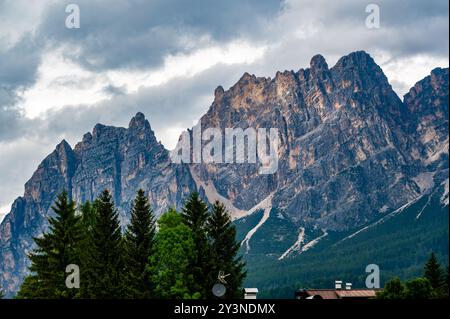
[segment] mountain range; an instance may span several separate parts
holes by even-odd
[[[111,191],[122,222],[127,223],[131,201],[140,187],[146,191],[155,212],[158,216],[171,206],[180,207],[190,192],[197,191],[209,204],[218,199],[226,205],[236,225],[249,270],[248,284],[263,287],[273,292],[272,296],[290,296],[284,292],[294,285],[345,274],[356,280],[364,273],[365,262],[384,262],[387,273],[401,272],[419,264],[431,250],[437,250],[448,264],[448,211],[449,165],[448,158],[449,68],[436,68],[426,77],[415,84],[402,100],[397,96],[382,70],[367,52],[360,51],[344,56],[330,69],[322,55],[312,57],[309,68],[277,73],[274,78],[258,77],[245,73],[237,83],[227,90],[219,86],[215,91],[214,101],[200,120],[202,128],[276,128],[279,134],[278,169],[274,174],[259,174],[257,165],[249,163],[237,164],[176,164],[171,161],[170,152],[157,140],[148,120],[141,112],[132,117],[128,129],[98,124],[73,147],[63,140],[42,162],[26,184],[23,196],[17,198],[0,226],[0,284],[10,296],[16,292],[28,270],[27,254],[33,247],[33,238],[46,231],[53,201],[64,188],[77,203],[92,201],[104,188]],[[344,269],[332,265],[336,262],[349,267]],[[372,252],[363,259],[364,249]]]

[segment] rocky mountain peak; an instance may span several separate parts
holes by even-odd
[[[372,57],[367,52],[363,51],[356,51],[340,58],[336,64],[336,66],[341,66],[345,68],[350,67],[364,67],[368,66],[371,67],[376,64]]]
[[[328,71],[328,65],[325,59],[322,55],[318,54],[318,55],[313,56],[310,62],[310,68],[312,73],[317,73],[325,71]]]
[[[364,51],[355,51],[339,59],[335,66],[331,70],[333,74],[333,81],[343,89],[348,89],[354,92],[359,92],[363,90],[370,90],[375,89],[384,94],[388,92],[392,95],[395,95],[390,84],[389,83],[387,78],[380,67],[369,54]]]
[[[63,164],[63,165],[70,161],[72,161],[75,156],[74,152],[71,147],[66,140],[63,139],[55,148],[55,150],[41,163],[41,167],[42,166],[53,164]]]
[[[101,133],[105,127],[105,125],[98,123],[94,126],[92,135],[93,139],[98,139],[101,134]]]
[[[431,97],[441,97],[444,101],[448,96],[448,91],[445,89],[448,84],[449,72],[449,68],[436,68],[431,71],[430,75],[419,81],[414,85],[404,97],[405,104],[410,108],[410,112],[416,112],[419,108],[423,108],[424,105],[429,105],[424,103],[423,99],[428,99]],[[436,103],[432,103],[432,105],[437,105],[437,101]]]
[[[149,123],[146,119],[144,114],[140,112],[138,112],[131,120],[129,124],[129,128],[132,129],[139,129],[150,128],[150,124]]]
[[[89,132],[88,132],[84,134],[82,140],[83,143],[90,143],[92,141],[92,137],[93,137],[91,133]]]
[[[59,154],[67,154],[67,153],[72,151],[72,149],[69,143],[64,139],[63,139],[55,148]]]
[[[222,99],[225,92],[223,87],[222,86],[218,86],[215,90],[214,94],[215,98],[215,102],[219,102]]]

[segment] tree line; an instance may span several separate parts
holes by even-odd
[[[403,282],[398,278],[394,278],[387,282],[383,290],[377,294],[377,299],[442,299],[449,298],[449,270],[448,265],[445,270],[444,270],[437,260],[436,255],[432,252],[424,268],[423,276]]]
[[[184,299],[215,298],[211,288],[219,282],[227,288],[223,298],[241,298],[241,286],[246,275],[245,264],[238,254],[240,243],[236,243],[236,231],[223,204],[217,201],[210,208],[203,202],[197,193],[191,193],[180,213],[172,208],[162,215],[157,221],[144,191],[139,189],[133,202],[130,213],[131,218],[123,233],[120,224],[119,215],[109,192],[105,190],[94,202],[86,202],[77,210],[75,202],[71,200],[65,191],[59,195],[53,206],[54,216],[49,218],[49,231],[34,239],[36,247],[28,256],[31,262],[30,273],[23,281],[16,298],[31,299],[35,298],[44,299],[78,298],[89,299],[146,299],[153,298]],[[66,283],[68,276],[66,267],[75,264],[79,269],[79,289],[69,288]],[[223,274],[222,278],[218,278],[219,273]]]

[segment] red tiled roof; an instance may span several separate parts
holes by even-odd
[[[334,290],[308,290],[305,292],[309,295],[307,296],[319,296],[323,298],[321,299],[338,299],[338,297]]]
[[[336,291],[336,294],[341,298],[373,298],[377,295],[375,290],[367,289],[353,289],[351,290],[340,290]]]
[[[305,291],[308,296],[319,296],[323,299],[330,299],[353,298],[374,298],[376,295],[376,290],[370,289],[354,289],[348,290],[342,289],[344,290],[324,289],[317,289],[315,290],[307,290]]]

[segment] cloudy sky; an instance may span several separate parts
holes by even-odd
[[[317,53],[324,55],[331,67],[341,56],[356,50],[367,50],[384,70],[397,93],[401,96],[416,82],[427,75],[435,66],[447,67],[449,50],[448,0],[395,0],[385,1],[343,0],[339,1],[319,0],[230,0],[224,1],[196,0],[0,0],[0,220],[16,197],[23,194],[23,186],[43,158],[64,138],[73,145],[98,122],[125,127],[137,110],[145,113],[157,135],[167,148],[172,148],[182,130],[191,126],[207,109],[212,102],[214,89],[219,85],[229,88],[245,71],[260,76],[273,77],[277,70],[296,70],[309,65],[310,58]],[[67,16],[66,7],[71,2],[80,7],[80,29],[68,29],[65,24]],[[366,7],[373,1],[380,9],[380,28],[368,28]]]

